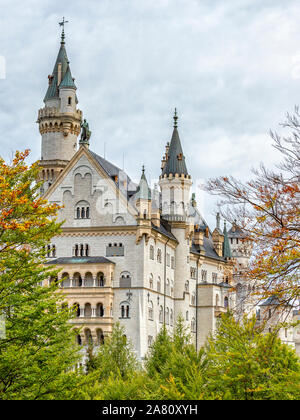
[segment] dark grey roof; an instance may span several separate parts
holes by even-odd
[[[226,288],[232,288],[232,286],[225,282],[222,282],[218,284],[218,286]]]
[[[201,254],[205,253],[205,256],[220,261],[225,261],[224,257],[219,257],[214,248],[212,239],[210,238],[204,237],[203,242],[203,247],[198,246],[193,243],[191,249],[190,247],[190,252],[191,252],[198,255],[201,253]]]
[[[178,241],[174,235],[172,233],[169,225],[168,222],[163,219],[161,219],[160,222],[160,226],[159,228],[153,224],[152,223],[152,228],[157,231],[163,234],[171,239],[175,240],[177,243]]]
[[[173,175],[177,174],[182,175],[180,174],[188,175],[188,173],[182,148],[178,132],[177,127],[174,128],[171,141],[169,149],[167,156],[167,161],[164,167],[162,172],[162,176],[166,174],[166,175],[173,174]]]
[[[61,265],[62,264],[95,264],[99,263],[116,264],[104,257],[63,257],[52,260],[48,261],[47,264]]]

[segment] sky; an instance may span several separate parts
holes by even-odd
[[[37,160],[40,156],[41,139],[36,122],[38,109],[43,107],[43,100],[59,48],[60,30],[58,23],[64,15],[69,22],[66,26],[66,47],[72,73],[76,83],[79,106],[88,122],[92,132],[90,149],[106,158],[125,170],[135,180],[140,177],[142,164],[146,166],[146,175],[152,183],[158,179],[166,142],[171,140],[174,108],[177,107],[179,132],[188,169],[194,181],[193,190],[201,210],[208,220],[214,220],[215,199],[201,192],[199,185],[209,178],[224,175],[231,175],[244,180],[251,177],[251,168],[259,166],[261,160],[268,166],[274,166],[281,158],[272,146],[269,130],[280,130],[279,125],[299,102],[300,72],[300,2],[295,0],[232,0],[228,1],[206,0],[72,0],[0,0],[0,131],[0,155],[8,161],[15,150],[31,149],[30,160]]]

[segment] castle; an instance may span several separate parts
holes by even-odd
[[[72,322],[75,328],[82,327],[77,336],[78,344],[83,345],[91,341],[99,346],[111,332],[116,321],[125,327],[126,336],[131,339],[139,359],[143,359],[163,324],[171,332],[179,315],[183,317],[190,330],[194,344],[199,349],[204,343],[209,333],[215,330],[219,315],[236,306],[245,311],[243,297],[252,286],[244,283],[242,274],[247,267],[251,253],[249,246],[243,242],[243,232],[235,225],[227,232],[226,223],[222,229],[219,215],[217,215],[216,226],[211,230],[197,208],[194,194],[190,199],[192,177],[188,170],[178,130],[178,118],[175,110],[171,141],[166,145],[159,178],[159,188],[150,189],[144,168],[137,186],[125,172],[90,149],[90,130],[78,107],[77,90],[67,56],[63,29],[59,51],[52,74],[48,78],[48,87],[44,101],[45,106],[38,111],[38,121],[41,138],[40,176],[43,183],[41,194],[50,202],[63,206],[58,213],[58,221],[64,221],[61,234],[53,239],[47,250],[48,265],[54,264],[61,269],[59,279],[68,304],[76,307],[77,316]],[[293,331],[288,331],[289,336],[282,336],[289,343],[293,338]]]

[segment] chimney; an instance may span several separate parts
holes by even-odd
[[[199,228],[199,225],[196,225],[194,231],[194,236],[193,241],[194,239],[194,244],[198,246],[203,246],[204,232],[204,231]]]

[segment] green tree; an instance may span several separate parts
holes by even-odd
[[[205,398],[244,400],[251,400],[300,399],[300,366],[299,359],[293,349],[284,343],[273,333],[263,334],[262,329],[257,327],[255,317],[249,319],[245,316],[241,322],[236,321],[231,313],[222,316],[215,336],[209,338],[206,348],[207,365],[205,371]]]
[[[76,375],[70,369],[77,360],[77,349],[73,346],[74,340],[69,321],[72,312],[63,305],[63,297],[58,291],[58,286],[55,281],[49,286],[41,285],[51,276],[56,277],[58,272],[45,266],[45,246],[53,236],[59,233],[60,226],[56,221],[57,206],[50,205],[38,195],[39,185],[36,181],[39,169],[37,163],[28,168],[25,162],[28,152],[17,153],[11,164],[7,164],[0,158],[0,313],[5,323],[5,334],[0,339],[0,399],[39,399],[54,398],[75,385]]]
[[[131,375],[136,371],[139,370],[139,365],[131,341],[126,338],[124,327],[117,322],[113,327],[112,332],[105,340],[104,344],[100,345],[98,349],[89,348],[88,353],[87,364],[88,372],[95,373],[99,381],[112,377],[118,378],[120,377],[125,379]]]

